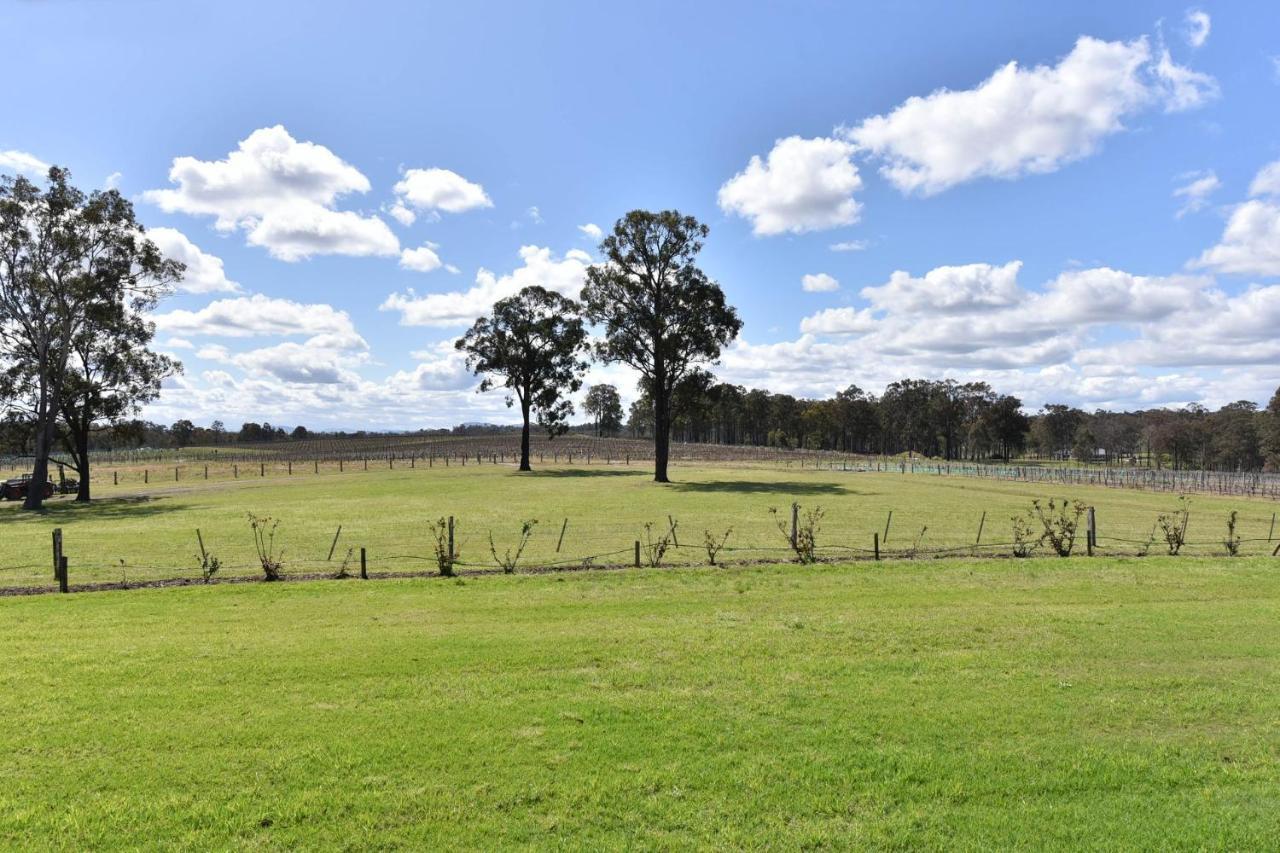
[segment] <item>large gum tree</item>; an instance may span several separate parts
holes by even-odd
[[[727,304],[722,289],[695,264],[709,229],[694,218],[672,210],[657,212],[633,210],[618,221],[599,246],[605,261],[589,268],[582,296],[588,319],[603,326],[604,338],[596,347],[597,355],[606,362],[627,364],[641,374],[643,387],[652,396],[655,449],[654,481],[667,483],[673,395],[683,379],[701,364],[715,364],[724,348],[737,336],[742,324],[735,310]]]
[[[515,295],[496,302],[489,316],[479,318],[454,346],[466,354],[467,368],[483,378],[479,390],[484,392],[496,387],[506,388],[510,393],[506,400],[508,407],[518,403],[522,416],[522,429],[520,471],[530,471],[530,418],[535,415],[550,437],[565,433],[574,408],[566,396],[579,390],[588,363],[581,357],[587,350],[585,326],[576,302],[540,286],[528,286]]]

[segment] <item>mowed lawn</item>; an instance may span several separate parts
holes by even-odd
[[[786,560],[788,546],[775,521],[789,522],[789,504],[825,510],[817,542],[827,558],[869,557],[876,532],[886,553],[972,546],[980,537],[986,554],[1010,554],[1011,515],[1027,512],[1032,498],[1075,498],[1096,507],[1102,553],[1134,554],[1151,535],[1158,515],[1178,509],[1177,495],[1098,488],[1048,486],[947,476],[734,465],[673,468],[673,484],[657,486],[645,466],[601,465],[543,468],[521,475],[510,465],[474,465],[316,474],[301,465],[295,474],[207,483],[200,481],[98,488],[92,506],[56,498],[42,516],[25,513],[15,504],[0,504],[0,587],[52,584],[50,532],[63,529],[72,585],[197,575],[197,528],[208,550],[224,563],[223,575],[257,574],[247,511],[276,518],[286,572],[333,572],[350,549],[366,547],[371,571],[433,571],[432,522],[454,515],[463,568],[493,568],[490,533],[500,554],[515,544],[523,520],[538,520],[524,564],[628,563],[649,522],[657,538],[675,521],[679,546],[668,551],[666,562],[706,562],[702,545],[708,531],[719,537],[731,529],[724,560]],[[1236,509],[1244,555],[1271,555],[1275,501],[1192,495],[1185,555],[1224,555],[1228,514]],[[331,562],[327,558],[339,525],[343,529]],[[1153,555],[1165,550],[1159,540],[1150,549]]]
[[[230,585],[0,599],[0,844],[6,848],[364,849],[647,848],[932,848],[1276,849],[1280,837],[1280,570],[1271,559],[1099,558],[650,570],[522,576]]]

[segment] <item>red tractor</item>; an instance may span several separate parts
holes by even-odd
[[[0,482],[0,500],[24,500],[27,496],[31,487],[32,480],[30,475],[23,475],[19,477]],[[57,487],[51,480],[44,483],[43,496],[49,499],[55,492]]]

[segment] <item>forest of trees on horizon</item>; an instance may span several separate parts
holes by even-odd
[[[958,383],[952,380],[907,379],[892,383],[877,397],[854,386],[822,400],[721,383],[701,371],[679,387],[673,407],[672,436],[675,441],[886,454],[908,453],[953,460],[989,460],[1027,457],[1218,470],[1280,470],[1280,388],[1264,410],[1249,401],[1238,401],[1212,411],[1200,405],[1130,411],[1084,410],[1063,404],[1046,404],[1036,414],[1027,415],[1019,398],[997,393],[985,383]],[[220,420],[201,427],[184,418],[168,426],[135,418],[94,434],[93,449],[172,448],[333,438],[351,439],[391,433],[374,430],[315,430],[249,421],[229,430]],[[625,421],[616,388],[601,384],[588,388],[587,420],[574,423],[573,433],[652,439],[652,404],[643,393],[633,404]],[[519,425],[468,423],[448,428],[410,430],[411,434],[443,437],[518,432]],[[21,453],[28,433],[18,422],[0,422],[0,452]]]

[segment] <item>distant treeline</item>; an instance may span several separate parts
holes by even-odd
[[[1127,412],[1087,411],[1060,404],[1045,404],[1037,414],[1025,415],[1021,399],[996,393],[987,384],[913,379],[891,383],[879,397],[852,386],[828,399],[808,399],[713,381],[709,374],[699,374],[681,386],[674,401],[673,440],[685,442],[812,449],[890,455],[909,452],[953,461],[1024,457],[1220,470],[1280,470],[1280,389],[1265,410],[1245,400],[1212,411],[1198,405]],[[174,448],[320,439],[353,439],[389,433],[374,431],[319,431],[250,421],[230,430],[219,420],[204,428],[184,419],[167,426],[140,420],[123,421],[93,434],[91,449]],[[625,427],[576,424],[572,431],[585,434],[625,434],[639,438],[652,438],[652,403],[644,393],[632,406]],[[520,426],[470,423],[446,429],[425,429],[394,434],[437,437],[494,435],[519,432]],[[0,448],[9,453],[22,453],[29,444],[29,431],[19,421],[0,422]]]
[[[808,399],[721,383],[704,374],[683,385],[676,395],[672,437],[679,441],[761,445],[879,454],[915,453],[949,460],[1007,458],[1029,454],[1041,458],[1161,465],[1182,469],[1251,470],[1280,468],[1280,389],[1263,411],[1250,401],[1238,401],[1213,412],[1197,404],[1178,409],[1154,409],[1130,412],[1086,411],[1061,404],[1047,404],[1035,415],[1024,414],[1022,400],[996,392],[984,383],[907,379],[890,384],[878,398],[853,385],[829,399]],[[651,404],[644,396],[631,407],[627,430],[636,438],[652,434]]]

